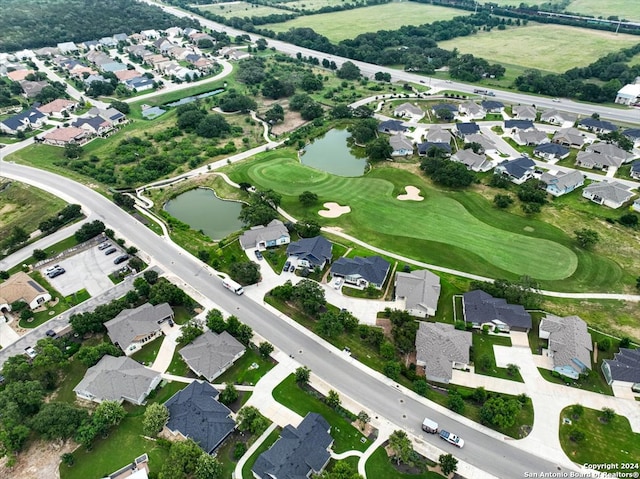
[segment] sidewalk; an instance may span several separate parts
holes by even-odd
[[[236,465],[233,475],[233,478],[242,479],[242,470],[244,466],[247,461],[269,436],[278,426],[274,421],[266,430],[250,447],[240,459]]]

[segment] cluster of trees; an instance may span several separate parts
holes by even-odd
[[[202,449],[196,442],[191,439],[184,441],[170,441],[163,439],[158,439],[158,445],[168,449],[167,459],[157,477],[160,479],[223,479],[223,469],[222,465],[218,459],[206,453]]]
[[[21,100],[20,102],[19,97],[22,93],[22,88],[18,82],[14,82],[7,78],[0,79],[0,108],[11,106],[17,106],[21,105]]]
[[[542,297],[539,292],[540,286],[536,281],[527,276],[523,276],[517,281],[511,281],[504,279],[497,279],[492,283],[473,280],[470,285],[470,290],[480,289],[495,297],[504,298],[508,303],[521,305],[528,309],[538,309],[542,303]]]
[[[251,327],[245,324],[240,322],[236,316],[232,315],[225,320],[221,312],[216,309],[212,309],[207,314],[207,327],[213,332],[219,334],[226,331],[233,336],[240,342],[246,346],[248,346],[253,335],[253,331]]]
[[[222,115],[214,113],[209,113],[196,102],[192,102],[178,107],[176,111],[177,119],[176,126],[185,132],[192,133],[205,138],[218,138],[232,131],[231,127]]]
[[[2,252],[10,252],[18,248],[29,239],[29,235],[24,228],[18,226],[14,226],[11,230],[9,235],[4,239],[0,245]]]
[[[82,216],[81,206],[76,204],[70,204],[66,206],[55,215],[40,222],[38,228],[46,235],[52,233],[68,223]]]
[[[303,119],[309,121],[321,117],[323,114],[323,109],[321,105],[310,97],[308,94],[296,94],[289,100],[289,106],[292,111],[298,111]]]
[[[241,94],[234,89],[230,89],[226,95],[219,99],[219,106],[222,111],[227,112],[237,112],[246,113],[257,108],[257,102],[252,98]]]
[[[84,224],[73,234],[77,242],[80,243],[87,241],[104,232],[105,230],[105,225],[99,220],[95,220]]]
[[[59,42],[69,41],[80,42],[89,39],[96,39],[122,32],[129,34],[149,29],[164,29],[174,26],[198,28],[199,24],[188,17],[178,18],[155,7],[147,4],[125,0],[56,0],[48,1],[45,9],[37,0],[7,0],[3,3],[2,22],[5,26],[0,43],[0,51],[15,51],[27,48],[38,48],[46,46],[54,46]]]
[[[249,260],[245,261],[239,261],[231,263],[229,267],[229,274],[234,280],[243,285],[255,284],[260,281],[261,278],[260,269],[257,263]]]
[[[424,158],[421,163],[420,167],[424,172],[428,176],[435,182],[444,186],[455,188],[467,187],[477,180],[475,173],[467,169],[464,164],[452,161],[442,157],[442,150],[435,148],[431,148],[428,153],[433,155]]]
[[[248,203],[243,204],[239,218],[245,225],[250,226],[265,225],[278,217],[277,209],[280,205],[282,196],[272,190],[257,190],[251,194]]]
[[[280,300],[293,303],[305,313],[312,317],[316,317],[322,311],[326,309],[326,302],[324,290],[319,284],[310,280],[304,279],[294,286],[289,280],[284,284],[273,289],[270,293],[270,295]]]

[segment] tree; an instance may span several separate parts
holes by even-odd
[[[189,344],[199,336],[204,333],[203,328],[197,324],[190,322],[182,326],[181,331],[181,335],[177,338],[177,342],[182,345]]]
[[[615,419],[616,415],[615,411],[610,408],[606,407],[601,410],[602,414],[601,418],[607,423],[609,423]]]
[[[265,121],[271,124],[274,124],[283,121],[285,115],[284,110],[280,104],[274,104],[264,115]]]
[[[77,429],[88,420],[88,414],[85,409],[76,408],[67,403],[55,402],[51,402],[43,405],[39,412],[29,420],[29,426],[45,440],[64,439],[72,437]]]
[[[426,396],[427,393],[429,389],[429,386],[425,379],[418,379],[413,382],[415,392],[422,396]]]
[[[597,232],[593,230],[586,228],[574,231],[577,243],[579,244],[579,246],[585,249],[590,249],[596,245],[599,240],[599,236]]]
[[[571,414],[573,419],[576,420],[580,419],[583,415],[584,411],[584,407],[580,404],[575,404],[571,406]]]
[[[331,471],[326,470],[319,475],[314,477],[318,479],[363,479],[363,477],[356,472],[349,463],[343,460],[339,460],[332,466]]]
[[[104,433],[110,428],[119,424],[126,415],[126,412],[123,406],[115,401],[106,400],[99,404],[91,417],[91,420],[97,431]]]
[[[393,452],[398,465],[402,462],[406,464],[409,464],[413,450],[411,442],[405,431],[399,430],[395,430],[389,437],[389,447]]]
[[[638,216],[632,213],[622,215],[619,219],[619,222],[623,225],[629,227],[636,227],[638,224]]]
[[[73,454],[69,453],[65,453],[60,456],[61,458],[61,462],[69,467],[71,467],[74,465],[75,461]]]
[[[477,387],[479,388],[475,388],[472,394],[472,399],[479,404],[483,404],[486,400],[488,395],[486,389],[483,387]]]
[[[331,111],[331,117],[335,119],[350,118],[353,116],[353,110],[348,105],[344,103],[340,103],[333,107]]]
[[[243,344],[243,345],[248,346],[253,336],[253,329],[249,326],[245,324],[240,324],[234,336],[237,340]]]
[[[326,399],[326,404],[330,407],[334,409],[337,409],[341,404],[341,400],[339,395],[335,390],[331,389],[328,393]]]
[[[388,136],[382,136],[375,139],[366,145],[365,151],[370,161],[381,161],[390,158],[393,149],[390,144]]]
[[[203,453],[197,460],[195,471],[195,479],[222,479],[223,475],[223,468],[221,463],[215,457],[205,453]]]
[[[631,344],[631,340],[629,337],[625,336],[626,337],[622,337],[619,346],[621,348],[629,348]]]
[[[606,337],[597,342],[597,346],[598,350],[603,351],[608,351],[611,347],[611,342],[610,338]]]
[[[319,223],[314,219],[302,219],[295,224],[295,230],[301,238],[309,238],[314,237],[319,235],[321,231],[321,227]]]
[[[310,315],[316,315],[326,303],[324,289],[317,283],[307,279],[303,279],[294,287],[293,298],[297,304],[301,307],[304,312]]]
[[[485,354],[480,355],[477,361],[477,365],[482,371],[486,371],[492,368],[493,364],[494,364],[492,356],[488,353],[483,353]]]
[[[27,417],[36,414],[43,403],[44,396],[45,392],[40,382],[31,380],[29,381],[22,381],[12,382],[6,385],[4,390],[0,394],[0,410],[2,410],[10,403],[14,403],[17,413],[22,417]]]
[[[235,262],[230,265],[229,269],[229,273],[231,277],[242,285],[255,284],[260,280],[260,269],[257,263],[250,261],[244,261],[240,262]]]
[[[261,414],[258,409],[252,406],[243,406],[238,413],[236,419],[239,431],[248,431],[257,436],[261,435],[268,426],[267,421]]]
[[[135,202],[134,198],[129,195],[127,195],[117,192],[115,192],[112,197],[115,204],[121,207],[126,210],[131,210],[135,207]]]
[[[114,99],[111,103],[111,107],[112,107],[117,110],[126,115],[130,113],[130,107],[128,103],[123,102],[115,100]]]
[[[494,203],[496,207],[503,209],[508,208],[514,202],[513,198],[509,195],[498,194],[494,196],[493,203]]]
[[[511,377],[512,377],[516,376],[519,372],[519,368],[516,364],[510,363],[507,366],[507,374]]]
[[[310,379],[310,373],[311,373],[310,369],[305,366],[301,366],[303,367],[298,367],[295,371],[295,379],[299,386],[300,385],[307,385]]]
[[[99,220],[95,220],[81,226],[74,234],[75,239],[79,243],[86,241],[104,232],[105,231],[105,227],[104,223]]]
[[[389,361],[384,364],[383,372],[386,376],[394,380],[398,380],[400,376],[401,370],[401,364],[396,361]]]
[[[239,217],[239,218],[245,225],[250,226],[265,225],[273,220],[277,218],[278,214],[276,210],[264,203],[256,203],[252,204],[243,204]]]
[[[464,164],[451,161],[446,159],[436,158],[425,158],[421,163],[420,168],[435,182],[448,187],[460,188],[468,186],[475,181],[476,177],[474,172],[468,170]]]
[[[458,460],[454,458],[451,454],[443,454],[439,456],[439,463],[443,474],[448,477],[451,474],[457,471]]]
[[[264,359],[268,358],[273,351],[274,349],[273,345],[270,343],[265,341],[260,343],[258,349],[260,354]]]
[[[577,427],[572,427],[569,433],[569,437],[571,441],[576,442],[576,443],[581,442],[585,439],[586,435],[583,430]]]
[[[41,261],[47,258],[47,253],[44,251],[40,249],[34,249],[32,254],[33,258],[37,261]]]
[[[227,325],[221,312],[216,309],[212,309],[206,314],[207,327],[212,331],[219,334],[226,330]]]
[[[172,442],[168,457],[161,470],[158,476],[159,479],[186,479],[192,476],[196,471],[200,457],[204,454],[200,446],[191,439],[187,439],[189,440]]]
[[[482,423],[487,424],[491,424],[501,428],[507,428],[511,426],[515,423],[515,419],[521,408],[521,403],[515,399],[510,399],[506,400],[500,397],[491,397],[485,402],[480,411],[480,418]]]
[[[303,191],[298,197],[299,201],[303,206],[307,206],[307,207],[315,204],[318,200],[318,195],[314,193],[307,190]]]
[[[366,426],[370,421],[370,416],[364,411],[360,411],[357,416],[357,420],[360,425],[360,429],[363,431],[365,430]]]
[[[238,399],[239,395],[238,391],[232,383],[226,383],[224,389],[220,393],[218,400],[222,403],[226,405],[232,404],[234,402]]]
[[[357,80],[361,75],[360,69],[351,61],[345,61],[341,66],[336,72],[337,77],[346,80]]]
[[[344,331],[344,327],[337,313],[333,311],[328,311],[325,313],[321,314],[318,323],[318,327],[319,333],[325,337],[330,338],[335,337],[339,335]]]
[[[462,414],[466,407],[463,399],[459,393],[455,390],[449,390],[447,405],[448,408],[457,413]]]
[[[377,81],[391,82],[391,74],[390,74],[386,72],[377,72],[374,75],[374,79]]]
[[[154,270],[148,270],[143,273],[143,277],[145,281],[152,285],[156,283],[158,279],[158,272]]]
[[[164,404],[156,403],[152,403],[147,407],[143,416],[142,429],[144,435],[150,437],[156,437],[159,432],[163,429],[169,418],[169,412],[167,408]]]
[[[418,322],[408,312],[400,310],[393,310],[391,313],[389,318],[392,325],[392,329],[391,331],[394,343],[402,354],[409,354],[414,350],[416,335],[418,328]]]
[[[77,159],[82,155],[83,151],[82,147],[76,143],[70,142],[65,145],[64,150],[64,154],[65,158],[72,159]]]
[[[321,105],[314,101],[312,101],[305,104],[300,110],[300,114],[303,119],[309,121],[314,119],[319,118],[323,115],[324,111]]]

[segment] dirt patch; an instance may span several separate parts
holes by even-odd
[[[327,218],[337,218],[344,214],[348,214],[351,210],[349,206],[342,206],[337,203],[333,202],[328,202],[323,204],[323,205],[326,210],[319,210],[318,213],[321,216]]]
[[[423,201],[425,197],[421,196],[419,188],[412,186],[406,186],[405,189],[406,193],[397,196],[397,199],[401,201]]]
[[[59,471],[60,457],[62,454],[69,453],[77,448],[77,444],[72,441],[62,442],[47,442],[38,440],[32,443],[28,449],[19,454],[16,464],[11,468],[6,467],[7,458],[0,459],[0,477],[15,479],[38,479],[42,478],[53,479],[59,479],[60,476]]]
[[[271,130],[273,134],[277,136],[288,133],[295,130],[308,122],[301,117],[299,112],[287,111],[284,118],[284,121],[273,126]]]
[[[391,338],[391,323],[390,319],[386,318],[377,318],[376,321],[376,326],[380,327],[383,330],[385,337]]]

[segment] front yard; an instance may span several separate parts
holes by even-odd
[[[230,368],[213,381],[217,384],[228,383],[253,386],[275,366],[274,362],[268,358],[264,359],[252,345],[245,352],[242,357],[235,362]]]
[[[490,334],[484,334],[476,329],[472,334],[474,357],[475,373],[520,382],[524,382],[518,370],[510,372],[507,368],[501,368],[496,366],[495,356],[493,346],[495,345],[511,347],[512,343],[509,337]]]

